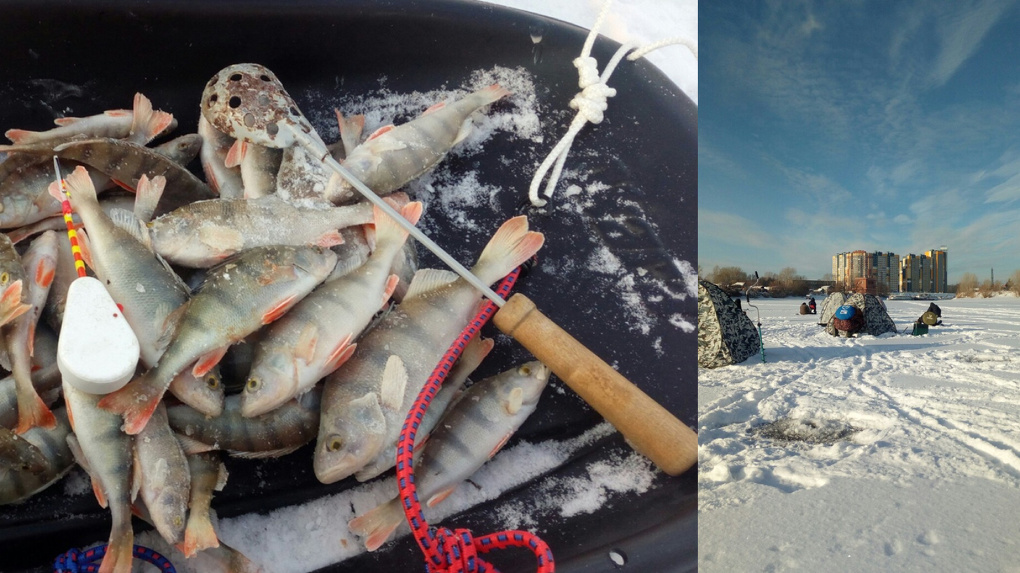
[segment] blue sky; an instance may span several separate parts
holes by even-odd
[[[998,281],[1020,268],[1020,8],[1015,1],[747,1],[708,1],[700,3],[699,212],[699,266],[707,273],[716,265],[777,272],[790,265],[809,279],[831,272],[831,255],[858,249],[918,254],[941,246],[948,247],[949,282],[954,284],[966,271],[986,280],[993,266]]]

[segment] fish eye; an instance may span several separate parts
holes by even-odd
[[[219,384],[219,379],[215,375],[211,375],[206,378],[207,387],[214,390],[218,388]]]
[[[6,286],[6,285],[10,279],[10,277],[9,273],[5,271],[5,272],[0,273],[0,285]]]
[[[261,384],[259,379],[255,378],[249,378],[246,385],[246,389],[252,392],[256,391],[260,388]]]
[[[332,452],[338,451],[343,445],[343,441],[340,437],[336,436],[332,436],[329,440],[327,444],[327,449]]]
[[[529,366],[526,365],[522,365],[518,370],[518,374],[524,376],[530,376],[531,374],[531,370]]]

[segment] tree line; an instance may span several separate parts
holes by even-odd
[[[805,295],[813,286],[817,289],[818,283],[830,285],[829,293],[841,290],[842,285],[834,284],[831,273],[827,273],[820,281],[808,281],[792,267],[785,267],[779,273],[771,272],[760,273],[759,286],[767,287],[771,296],[780,297]],[[1010,291],[1020,296],[1020,270],[1016,270],[1005,283],[988,279],[980,282],[975,273],[964,273],[957,285],[948,285],[947,292],[955,292],[958,297],[989,297],[999,292]],[[699,276],[719,286],[732,294],[742,293],[746,288],[755,282],[754,274],[746,272],[739,267],[733,266],[721,267],[717,265],[707,272],[699,265]],[[883,291],[878,294],[888,294]]]
[[[806,294],[810,288],[809,282],[792,267],[785,267],[778,273],[768,271],[763,273],[759,273],[758,286],[767,288],[772,297],[799,296]],[[732,294],[742,292],[756,281],[753,273],[747,273],[739,267],[721,267],[716,265],[707,275],[699,265],[699,276],[719,286]]]
[[[997,293],[1005,291],[1010,291],[1020,296],[1020,270],[1015,270],[1010,277],[1005,283],[988,279],[980,282],[975,273],[964,273],[955,290],[957,297],[990,297]]]

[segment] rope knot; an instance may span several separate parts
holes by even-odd
[[[441,557],[446,563],[441,569],[435,570],[429,567],[429,571],[457,573],[478,573],[481,562],[477,557],[477,551],[470,531],[466,529],[457,529],[452,531],[446,528],[437,528],[435,537]]]
[[[608,86],[600,77],[597,67],[597,61],[590,56],[574,58],[573,62],[579,73],[579,86],[582,90],[570,101],[569,105],[572,109],[576,109],[585,120],[594,124],[600,123],[603,118],[603,113],[608,107],[607,99],[616,95],[616,90]]]

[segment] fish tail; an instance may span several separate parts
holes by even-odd
[[[56,419],[52,412],[41,399],[29,381],[27,388],[19,384],[17,390],[18,414],[18,424],[15,430],[17,434],[21,434],[34,427],[40,427],[50,429],[56,427]]]
[[[528,224],[527,217],[522,215],[511,219],[503,223],[486,246],[472,270],[484,283],[491,284],[504,276],[530,258],[540,249],[544,242],[544,237],[541,233],[528,231]]]
[[[133,531],[131,525],[131,511],[125,507],[120,509],[113,509],[113,525],[107,551],[100,566],[99,573],[130,573],[132,569],[133,553]]]
[[[20,316],[32,308],[31,305],[21,302],[23,283],[21,278],[8,286],[0,297],[0,326],[8,323]]]
[[[478,106],[490,104],[491,103],[511,94],[511,92],[497,83],[495,83],[474,93],[481,99],[485,101]]]
[[[200,515],[196,514],[189,518],[185,532],[185,537],[180,549],[187,558],[193,557],[198,551],[220,546],[220,544],[207,512]]]
[[[375,226],[375,243],[377,248],[384,248],[388,247],[396,251],[402,246],[409,233],[393,219],[382,211],[378,206],[374,206],[373,211]],[[397,210],[401,216],[413,225],[417,224],[422,214],[422,202],[410,202]]]
[[[364,538],[367,551],[374,551],[386,542],[403,520],[404,514],[400,507],[399,498],[395,498],[352,520],[347,524],[350,531],[363,538]]]
[[[112,393],[108,394],[98,402],[98,406],[104,410],[123,415],[124,419],[124,424],[123,428],[126,433],[132,435],[138,434],[146,425],[162,398],[163,391],[153,391],[147,374],[132,381],[122,388]]]
[[[137,143],[143,144],[153,139],[169,127],[173,121],[173,116],[168,113],[154,110],[151,101],[141,93],[135,93],[132,123],[130,129],[130,138]]]
[[[15,144],[29,144],[35,142],[39,132],[32,131],[21,129],[10,129],[5,132],[5,136],[12,142]]]
[[[98,202],[96,190],[86,168],[80,164],[74,171],[65,178],[70,196],[72,204],[84,202],[93,203]]]

